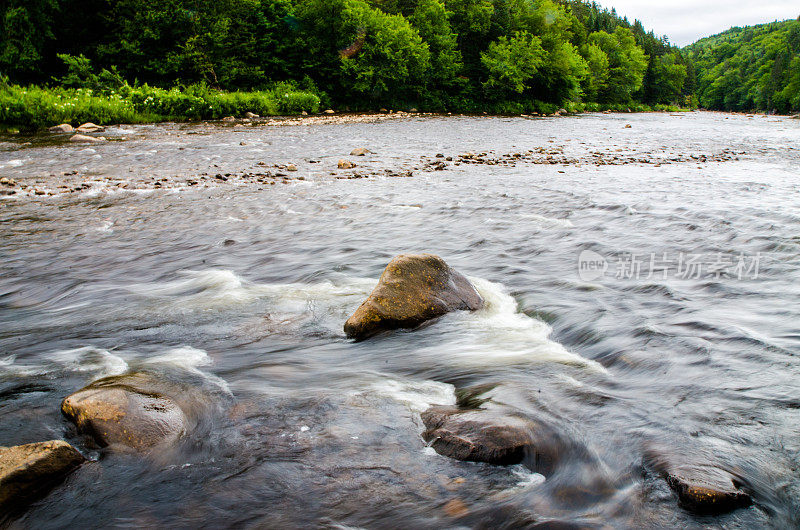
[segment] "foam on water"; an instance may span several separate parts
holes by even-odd
[[[146,364],[170,364],[184,369],[191,370],[201,366],[207,366],[212,364],[212,360],[206,351],[189,346],[184,346],[171,349],[164,353],[156,356],[147,358]]]
[[[479,278],[469,278],[486,302],[484,308],[475,312],[459,312],[448,315],[440,324],[451,325],[454,329],[443,337],[448,344],[435,347],[436,352],[448,351],[455,359],[470,363],[486,363],[553,362],[593,369],[599,372],[607,371],[600,364],[569,351],[560,344],[549,339],[551,328],[545,323],[517,311],[517,302],[502,285]],[[430,332],[428,328],[422,332]]]
[[[350,277],[313,283],[263,284],[247,282],[231,270],[214,269],[202,271],[181,271],[181,279],[164,283],[133,286],[132,290],[142,295],[167,301],[178,310],[201,310],[231,308],[260,301],[267,304],[267,309],[274,321],[297,322],[297,316],[313,317],[315,324],[332,334],[341,335],[342,323],[369,294],[376,284],[376,280]],[[458,312],[448,315],[431,328],[419,330],[420,334],[436,333],[437,346],[421,346],[418,351],[438,357],[449,355],[453,361],[467,364],[545,362],[554,362],[606,372],[602,365],[567,350],[560,344],[549,339],[551,329],[546,323],[519,312],[516,301],[502,285],[479,278],[469,278],[486,302],[484,308],[475,312]]]
[[[532,221],[536,224],[542,227],[553,228],[571,228],[575,225],[569,220],[565,219],[552,218],[536,214],[527,213],[529,214],[521,214],[520,217],[525,220]]]
[[[44,374],[53,371],[67,371],[75,373],[88,373],[95,377],[105,377],[122,374],[128,371],[128,363],[120,356],[103,349],[92,346],[86,346],[69,350],[58,350],[45,355],[43,364],[37,367],[31,367],[35,372]]]
[[[526,489],[535,487],[541,485],[546,481],[546,477],[544,475],[532,471],[520,464],[510,467],[509,470],[521,480],[515,486],[520,489]]]
[[[367,391],[355,394],[367,394],[384,396],[404,404],[412,411],[420,413],[435,405],[456,405],[455,386],[434,381],[420,381],[392,379],[388,376],[383,376],[381,380],[371,384]]]

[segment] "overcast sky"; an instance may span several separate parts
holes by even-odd
[[[667,35],[672,43],[679,46],[687,45],[701,38],[715,34],[734,26],[752,25],[777,20],[800,17],[800,0],[635,0],[597,0],[599,4],[610,9],[614,7],[621,16],[627,16],[630,22],[638,18],[647,30],[652,30],[658,35]]]

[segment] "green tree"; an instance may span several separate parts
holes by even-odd
[[[430,73],[429,78],[433,81],[432,85],[437,88],[451,86],[457,83],[463,67],[462,57],[458,48],[456,35],[452,30],[449,20],[453,13],[447,11],[442,0],[420,0],[409,18],[410,22],[430,48]]]
[[[632,95],[641,88],[648,62],[648,58],[642,49],[636,45],[633,34],[629,29],[617,27],[612,35],[603,31],[593,33],[589,35],[589,42],[599,47],[608,56],[609,66],[609,76],[598,92],[599,99],[604,102],[612,102],[627,103],[632,101]]]
[[[5,0],[0,20],[0,68],[3,73],[13,76],[17,79],[28,79],[34,76],[40,68],[44,50],[54,38],[52,29],[58,6],[56,0]]]
[[[375,103],[418,97],[430,64],[430,52],[428,46],[405,18],[399,15],[389,15],[359,0],[348,0],[342,13],[342,33],[352,44],[340,51],[340,74],[342,86],[351,94],[357,95]]]
[[[541,39],[527,32],[517,32],[510,38],[503,36],[489,45],[487,51],[481,54],[481,61],[488,73],[488,79],[484,82],[484,86],[487,90],[501,94],[514,93],[520,94],[528,88],[528,83],[536,74],[540,66],[544,65],[546,53],[541,45]]]

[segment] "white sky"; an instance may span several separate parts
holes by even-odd
[[[719,33],[733,26],[742,26],[800,17],[800,0],[625,0],[597,0],[598,4],[609,9],[615,7],[619,15],[628,17],[630,22],[637,18],[641,20],[646,30],[653,30],[657,36],[667,35],[672,43],[679,46],[684,46],[704,37]]]

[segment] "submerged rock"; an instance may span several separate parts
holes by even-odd
[[[360,340],[367,338],[383,331],[414,328],[427,321],[457,310],[477,310],[483,307],[483,299],[466,277],[451,268],[438,256],[428,254],[412,255],[398,255],[387,265],[377,285],[368,298],[345,323],[344,330],[348,337]]]
[[[423,437],[437,453],[457,460],[483,462],[498,465],[514,465],[523,462],[527,452],[533,448],[532,427],[526,420],[513,416],[490,413],[479,410],[465,410],[452,407],[432,407],[421,414],[426,430]]]
[[[101,132],[105,130],[105,128],[90,122],[87,122],[75,129],[76,132],[83,133],[90,133]]]
[[[70,138],[70,142],[83,143],[97,143],[102,142],[107,140],[103,137],[96,137],[88,136],[80,134],[75,134]]]
[[[703,514],[719,514],[728,512],[741,507],[749,506],[752,502],[751,496],[737,488],[731,475],[721,469],[709,466],[682,466],[670,469],[663,474],[670,488],[677,493],[680,502],[683,507],[690,511]]]
[[[52,133],[74,133],[74,128],[69,124],[65,124],[60,125],[48,128],[48,131]]]
[[[370,153],[371,153],[371,151],[365,148],[357,148],[352,151],[351,150],[350,156],[365,156]]]
[[[645,461],[654,469],[661,474],[669,486],[677,495],[680,503],[686,510],[700,514],[720,514],[751,505],[752,501],[750,495],[740,489],[737,479],[733,474],[718,466],[711,464],[677,463],[664,454],[651,449],[646,452]]]
[[[0,508],[4,511],[19,507],[24,503],[44,494],[72,471],[85,461],[84,457],[67,442],[56,440],[9,447],[0,447]]]
[[[91,435],[100,447],[119,444],[138,450],[144,450],[163,443],[175,441],[188,430],[186,415],[175,400],[165,394],[166,384],[152,375],[145,373],[135,373],[101,379],[64,399],[61,408],[64,415],[76,424],[81,432]]]

